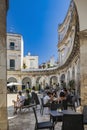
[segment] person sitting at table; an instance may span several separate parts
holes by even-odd
[[[25,106],[30,104],[31,99],[30,94],[28,89],[27,88],[25,95],[24,104],[23,105]]]
[[[52,93],[48,91],[46,96],[45,96],[43,100],[44,100],[44,104],[50,106],[50,102],[54,101],[53,100],[53,96]]]
[[[61,90],[58,100],[59,104],[61,104],[61,109],[63,110],[67,110],[67,98],[64,92],[62,91]]]
[[[57,93],[54,89],[52,92],[52,95],[55,97],[53,98],[57,98]]]
[[[40,104],[38,96],[35,90],[35,86],[33,86],[32,89],[31,93],[32,103],[36,103],[34,104],[39,105]]]
[[[21,108],[24,104],[24,100],[25,100],[24,96],[23,96],[21,91],[19,91],[17,95],[17,100],[16,101],[14,100],[11,101],[14,103],[14,114],[17,114],[17,110],[20,109],[21,109]]]

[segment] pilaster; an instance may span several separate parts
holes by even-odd
[[[81,31],[79,37],[80,35],[80,74],[81,88],[80,86],[81,92],[81,103],[82,105],[86,105],[87,103],[87,31],[85,30],[86,31]]]

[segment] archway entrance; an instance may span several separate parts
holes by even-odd
[[[52,85],[56,84],[54,85],[58,84],[58,80],[56,76],[52,76],[50,79],[50,85],[54,86]]]
[[[22,81],[22,86],[23,84],[22,89],[26,89],[24,88],[30,89],[31,87],[31,79],[29,77],[25,77]]]
[[[62,88],[66,87],[65,78],[65,74],[62,74],[60,78],[61,88]]]
[[[14,84],[13,85],[8,83],[18,83],[17,82],[16,78],[12,77],[10,77],[7,81],[7,91],[10,92],[17,92],[17,86]]]

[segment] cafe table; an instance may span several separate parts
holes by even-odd
[[[58,122],[62,122],[63,115],[65,114],[69,114],[73,115],[80,114],[78,113],[73,110],[61,110],[63,111],[57,110],[51,110],[49,111],[50,117],[50,121],[51,119],[53,123],[56,124]]]

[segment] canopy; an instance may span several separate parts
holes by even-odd
[[[15,82],[11,82],[6,85],[8,86],[13,86],[16,85],[14,86],[21,85],[23,84]]]

